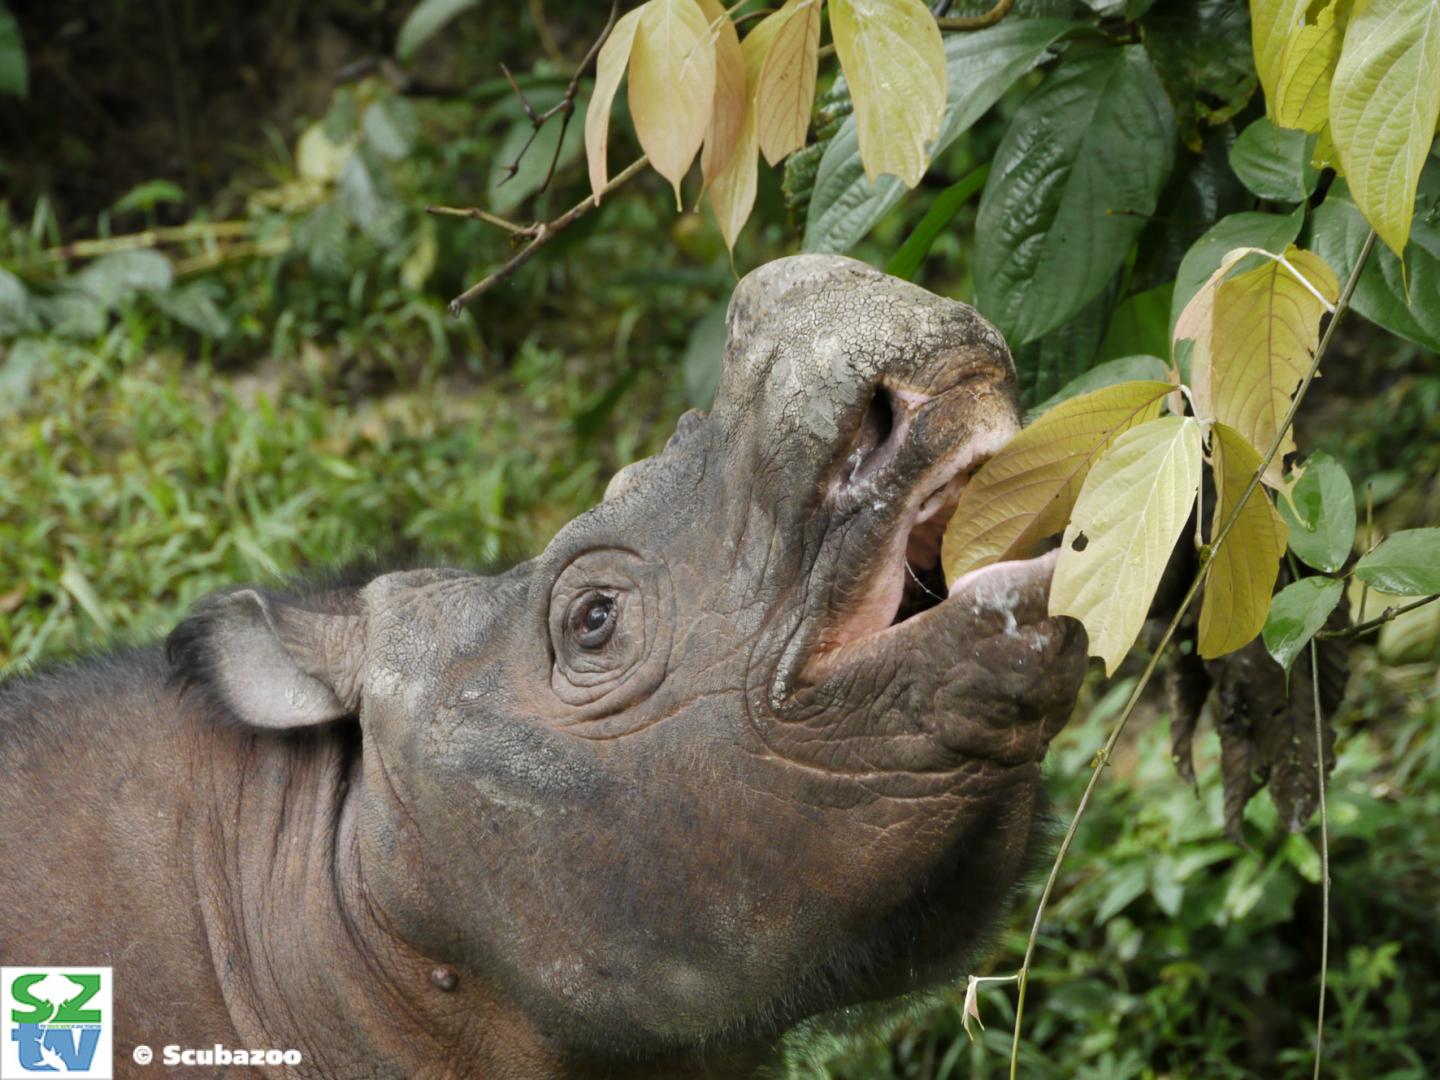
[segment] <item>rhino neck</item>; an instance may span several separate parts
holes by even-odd
[[[530,1059],[524,1067],[505,1069],[509,1075],[552,1076],[528,1032],[510,1022],[487,988],[414,950],[392,933],[383,914],[372,908],[357,840],[357,806],[363,794],[356,739],[333,730],[282,738],[213,726],[213,743],[196,755],[194,792],[202,794],[192,833],[197,901],[219,988],[240,1046],[301,1050],[304,1075],[392,1077],[494,1075],[501,1057]]]

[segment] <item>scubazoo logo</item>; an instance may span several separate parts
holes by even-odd
[[[0,1080],[31,1080],[38,1077],[63,1077],[75,1080],[110,1080],[113,1076],[112,1034],[113,1012],[111,967],[0,967],[0,1021],[3,1025],[3,1036],[0,1040]]]

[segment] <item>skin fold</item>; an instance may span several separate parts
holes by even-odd
[[[495,577],[444,569],[369,574],[283,589],[240,587],[206,598],[161,646],[114,654],[0,685],[0,831],[11,854],[0,877],[0,953],[6,963],[114,966],[117,1075],[127,1075],[135,1044],[298,1048],[304,1077],[740,1076],[766,1061],[780,1032],[804,1017],[956,978],[976,958],[1024,869],[1037,814],[1044,751],[1071,711],[1086,662],[1079,625],[1045,617],[1051,558],[998,563],[945,590],[933,569],[941,526],[966,475],[1019,429],[1013,366],[1000,335],[974,311],[844,258],[800,255],[749,274],[731,302],[724,370],[712,412],[686,414],[664,451],[617,474],[603,503],[569,523],[538,557]]]

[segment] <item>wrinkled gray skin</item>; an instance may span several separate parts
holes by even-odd
[[[802,257],[772,263],[741,282],[731,308],[725,370],[712,414],[688,413],[663,453],[618,475],[605,502],[566,526],[539,557],[495,578],[434,569],[288,593],[239,588],[208,599],[171,637],[168,662],[152,649],[0,689],[0,836],[49,838],[0,878],[0,953],[7,962],[115,965],[118,1059],[124,1076],[134,1043],[300,1048],[303,1076],[737,1075],[761,1061],[780,1030],[806,1015],[956,976],[985,938],[1023,867],[1036,815],[1041,755],[1071,709],[1085,660],[1082,631],[1044,616],[1051,558],[998,564],[965,578],[946,600],[890,628],[907,587],[906,550],[920,569],[933,563],[940,527],[965,473],[1018,429],[1011,361],[999,335],[972,310],[840,258]]]

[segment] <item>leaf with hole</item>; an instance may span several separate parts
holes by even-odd
[[[965,486],[942,542],[942,562],[947,582],[1029,546],[1063,529],[1091,467],[1122,433],[1157,417],[1170,384],[1160,381],[1122,383],[1069,399],[1039,417],[985,464]]]
[[[1288,492],[1278,500],[1279,511],[1288,526],[1288,545],[1297,557],[1313,568],[1329,573],[1338,572],[1352,551],[1356,527],[1356,510],[1353,487],[1343,467],[1326,453],[1318,451],[1308,457],[1298,477],[1293,479]]]
[[[1112,675],[1139,635],[1166,564],[1195,503],[1201,477],[1202,453],[1200,424],[1195,419],[1172,416],[1153,420],[1123,433],[1090,469],[1064,535],[1049,599],[1049,614],[1073,616],[1086,627],[1091,655],[1102,658],[1107,675]]]
[[[1223,543],[1213,553],[1199,618],[1198,649],[1202,657],[1210,660],[1243,647],[1258,635],[1264,626],[1286,541],[1286,528],[1262,486],[1251,492]],[[1210,535],[1213,542],[1224,522],[1229,518],[1261,462],[1260,455],[1237,430],[1219,422],[1212,427],[1212,463],[1216,496]]]
[[[1100,49],[1069,57],[1023,102],[997,150],[978,213],[975,264],[978,308],[1017,346],[1036,339],[1076,315],[1114,276],[1155,207],[1173,162],[1173,112],[1144,48],[1133,45]]]
[[[1271,656],[1288,672],[1300,652],[1324,625],[1342,597],[1344,583],[1339,579],[1322,576],[1301,579],[1287,586],[1273,597],[1263,632],[1264,645]]]
[[[872,181],[881,174],[894,175],[910,188],[916,187],[929,162],[927,148],[938,135],[946,98],[947,69],[945,52],[938,26],[923,0],[830,0],[830,24],[836,50],[854,102],[859,148],[867,176]]]
[[[1384,592],[1416,596],[1440,593],[1440,528],[1421,528],[1395,532],[1374,550],[1360,559],[1354,569],[1355,576]]]
[[[1419,177],[1440,120],[1440,4],[1433,0],[1370,0],[1358,6],[1346,29],[1343,48],[1335,69],[1330,95],[1330,127],[1334,144],[1357,206],[1392,251],[1401,256],[1409,236]]]

